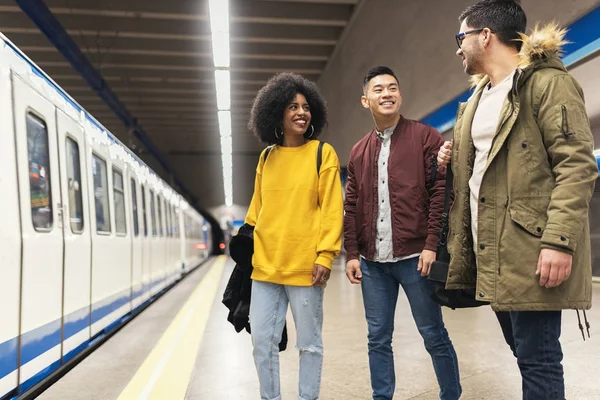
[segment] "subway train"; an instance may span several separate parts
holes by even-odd
[[[0,198],[0,399],[10,398],[26,391],[90,349],[177,281],[208,258],[213,247],[213,230],[206,219],[66,93],[6,38],[0,35]]]

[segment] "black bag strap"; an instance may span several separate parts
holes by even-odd
[[[446,171],[445,193],[444,198],[444,207],[443,218],[445,218],[447,223],[448,218],[450,203],[450,198],[452,189],[453,179],[453,174],[451,164],[448,164]]]
[[[324,144],[324,142],[319,142],[319,144],[317,154],[317,176],[318,174],[319,176],[322,163],[322,151]]]
[[[320,141],[319,144],[317,152],[317,176],[318,174],[319,176],[322,163],[322,155],[323,147],[325,142]],[[263,164],[265,163],[269,154],[273,147],[274,146],[268,146],[265,151],[263,158]]]
[[[444,198],[444,207],[443,212],[441,218],[441,229],[439,237],[438,245],[438,249],[437,253],[438,259],[447,258],[448,253],[446,247],[448,240],[449,223],[449,219],[450,199],[452,190],[453,182],[453,173],[450,163],[446,168],[446,176]]]

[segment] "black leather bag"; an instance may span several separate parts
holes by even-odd
[[[444,210],[442,216],[442,226],[437,247],[436,260],[431,264],[428,280],[431,291],[431,298],[437,303],[452,309],[477,307],[490,304],[490,303],[476,300],[475,289],[446,289],[446,285],[449,269],[450,256],[447,248],[449,224],[449,210],[452,187],[453,175],[450,164],[447,168],[444,203]],[[434,161],[435,171],[438,167]]]

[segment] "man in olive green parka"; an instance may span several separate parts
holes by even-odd
[[[552,24],[525,35],[526,17],[517,0],[484,0],[466,9],[460,17],[461,27],[456,37],[465,72],[473,77],[475,91],[467,102],[459,106],[452,144],[448,141],[440,151],[438,161],[442,167],[452,158],[454,177],[454,202],[450,212],[450,227],[448,249],[451,255],[446,289],[475,288],[478,300],[490,302],[498,317],[505,337],[517,359],[523,380],[523,399],[564,399],[564,382],[560,341],[561,309],[588,310],[591,306],[591,260],[588,209],[598,171],[593,151],[594,145],[581,87],[568,72],[559,58],[564,41],[565,31]]]

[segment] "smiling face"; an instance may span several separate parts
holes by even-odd
[[[282,120],[283,130],[285,135],[301,136],[305,134],[310,127],[311,117],[310,107],[304,95],[297,93],[294,99],[289,103],[284,112],[283,121]]]
[[[402,101],[398,83],[394,76],[385,74],[373,77],[369,82],[365,89],[365,93],[361,99],[363,106],[370,109],[375,118],[388,118],[398,114]]]
[[[460,28],[460,32],[468,32],[470,33],[461,38],[461,44],[459,49],[456,54],[462,58],[463,68],[466,74],[471,75],[475,75],[483,72],[482,49],[479,38],[481,30],[475,29],[467,24],[466,21],[463,21]]]

